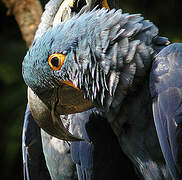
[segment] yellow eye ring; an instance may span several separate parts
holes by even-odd
[[[60,70],[60,69],[62,66],[64,62],[66,55],[60,53],[56,53],[51,55],[50,55],[48,59],[48,63],[52,70],[53,69],[55,71]]]

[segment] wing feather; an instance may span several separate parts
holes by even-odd
[[[154,61],[150,77],[150,89],[153,100],[153,112],[154,120],[162,152],[165,160],[173,179],[180,179],[182,170],[182,157],[180,154],[182,145],[182,141],[178,139],[182,139],[182,131],[181,127],[182,123],[182,44],[178,43],[169,46],[165,48],[159,53]]]
[[[40,133],[40,129],[34,120],[32,116],[30,110],[28,105],[25,114],[23,131],[22,138],[22,146],[23,158],[24,176],[24,180],[51,180],[45,161],[42,149],[42,145]]]

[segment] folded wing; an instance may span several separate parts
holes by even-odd
[[[30,110],[28,105],[25,114],[23,131],[22,140],[23,163],[24,169],[24,180],[51,180],[45,161],[44,155],[42,149],[42,145],[40,133],[40,129],[34,120],[32,116]]]
[[[152,66],[152,70],[150,76],[150,89],[153,100],[153,112],[154,120],[159,140],[162,152],[165,159],[166,163],[173,178],[174,179],[180,179],[181,175],[182,165],[182,157],[181,153],[182,145],[182,44],[178,43],[175,43],[163,49],[156,57],[154,61]]]

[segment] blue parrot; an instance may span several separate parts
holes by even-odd
[[[95,8],[86,1],[77,4],[77,9],[73,1],[52,1],[47,5],[33,43],[24,59],[22,68],[24,80],[28,87],[28,101],[27,112],[25,116],[23,136],[23,150],[25,179],[40,179],[45,175],[48,179],[78,179],[82,180],[99,179],[168,179],[177,180],[181,178],[181,158],[180,154],[181,138],[180,116],[181,102],[180,98],[181,94],[180,78],[181,68],[180,64],[182,45],[177,43],[170,45],[168,39],[158,35],[158,28],[151,22],[145,19],[139,14],[122,13],[122,10],[109,10],[101,7],[109,7],[107,1],[99,1],[100,5]],[[65,7],[65,2],[68,2],[70,9]],[[33,178],[32,172],[37,176],[37,178]],[[32,123],[33,118],[38,125]],[[39,125],[42,129],[40,134]]]

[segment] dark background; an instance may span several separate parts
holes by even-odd
[[[26,105],[26,87],[23,81],[21,74],[21,64],[24,57],[27,51],[25,42],[22,39],[21,34],[14,18],[13,15],[7,16],[7,10],[4,5],[0,0],[0,171],[0,179],[4,179],[8,180],[13,179],[17,179],[22,180],[22,168],[21,145],[21,137],[23,122],[23,118]],[[182,27],[181,8],[179,0],[151,0],[153,1],[145,0],[120,0],[121,8],[122,6],[124,12],[137,13],[141,13],[146,19],[150,19],[153,23],[159,27],[160,31],[160,35],[168,37],[172,42],[182,42]],[[42,2],[43,7],[47,0]]]

